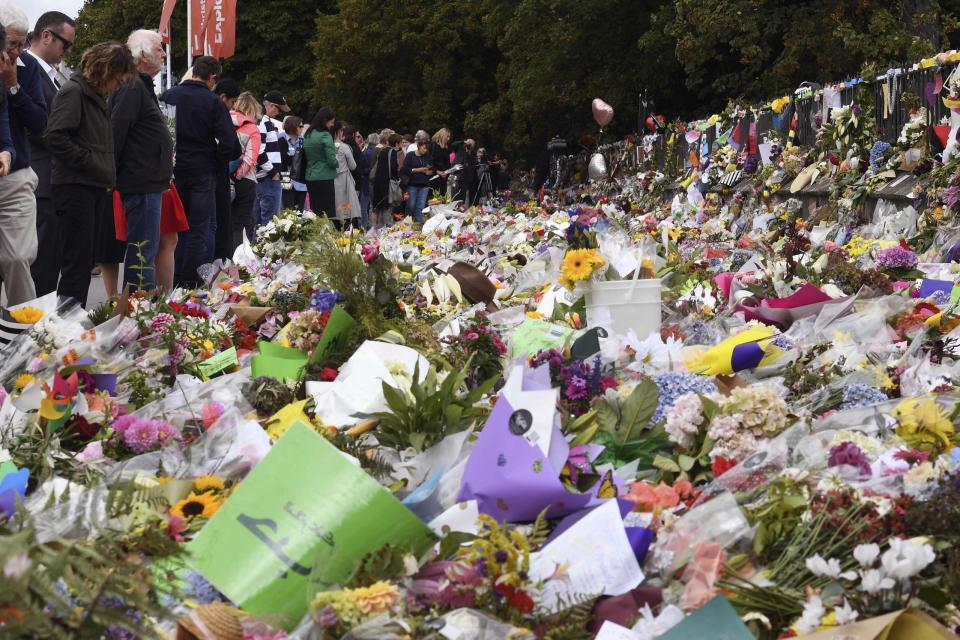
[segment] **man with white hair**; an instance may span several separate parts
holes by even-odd
[[[36,225],[38,244],[37,256],[31,268],[37,295],[42,295],[56,290],[59,277],[59,261],[58,257],[59,239],[59,221],[52,199],[51,174],[51,157],[42,138],[42,130],[38,135],[30,132],[29,137],[31,152],[30,163],[38,178],[36,193]],[[35,24],[29,49],[20,58],[25,65],[40,67],[41,86],[49,114],[54,97],[67,78],[61,70],[63,57],[73,44],[75,33],[75,21],[62,12],[49,11],[42,14]]]
[[[153,79],[163,68],[165,54],[159,33],[147,30],[137,30],[130,34],[127,44],[138,67],[139,77],[133,79],[112,95],[109,102],[117,168],[117,186],[126,215],[127,246],[124,265],[124,284],[136,289],[153,290],[156,286],[155,261],[159,247],[162,193],[168,189],[173,170],[172,159],[172,140],[164,120],[154,89]]]
[[[30,166],[30,143],[27,135],[41,136],[46,128],[48,111],[42,88],[39,65],[20,60],[29,28],[26,16],[19,8],[8,5],[0,5],[0,22],[6,30],[7,44],[5,51],[0,52],[0,82],[9,102],[8,108],[11,134],[15,151],[14,159],[9,173],[0,179],[0,278],[3,282],[8,305],[15,305],[34,299],[36,295],[30,268],[37,254],[36,205],[35,193],[38,183],[37,175]]]

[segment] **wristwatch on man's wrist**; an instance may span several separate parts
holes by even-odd
[[[8,93],[11,95],[16,95],[20,92],[20,86],[21,85],[17,84],[8,88]]]

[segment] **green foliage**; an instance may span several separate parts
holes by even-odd
[[[438,379],[437,371],[431,366],[421,383],[419,363],[415,366],[409,392],[396,389],[385,381],[381,384],[390,411],[375,413],[374,417],[380,420],[376,435],[381,444],[399,449],[411,446],[420,452],[439,442],[446,436],[463,430],[483,419],[488,414],[488,408],[476,406],[483,396],[490,392],[501,376],[494,376],[472,390],[468,390],[466,384],[469,373],[469,364],[461,370],[449,372],[441,383]]]
[[[616,444],[623,445],[633,442],[640,436],[640,432],[648,426],[651,418],[656,411],[659,395],[657,386],[652,379],[646,378],[638,384],[621,406],[615,406],[603,399],[597,402],[595,407],[600,428],[611,436]]]
[[[381,256],[371,264],[366,264],[359,254],[356,237],[350,237],[347,246],[341,246],[344,238],[329,221],[322,219],[307,229],[304,238],[296,242],[294,251],[298,254],[298,262],[317,275],[322,286],[345,294],[344,310],[356,320],[358,326],[357,339],[375,339],[387,332],[402,326],[403,314],[397,302],[401,298],[398,271],[394,265]]]
[[[108,629],[125,630],[139,638],[162,638],[152,621],[170,618],[170,612],[159,603],[162,595],[172,593],[168,582],[158,579],[140,552],[156,557],[171,558],[181,554],[183,549],[166,534],[166,521],[153,506],[162,500],[149,490],[121,487],[111,490],[107,500],[107,513],[123,520],[137,520],[129,530],[137,533],[120,533],[107,529],[99,530],[96,540],[76,542],[61,540],[39,543],[32,528],[14,530],[11,523],[0,526],[0,566],[20,568],[8,571],[0,582],[0,622],[10,637],[67,639],[108,637]]]
[[[358,564],[352,576],[342,587],[347,588],[367,587],[381,580],[392,580],[403,574],[405,564],[404,559],[408,552],[403,549],[390,544],[386,544],[378,549],[365,555]]]
[[[866,63],[877,63],[883,68],[909,60],[916,60],[939,50],[940,22],[940,3],[935,1],[889,3],[876,0],[809,0],[787,3],[770,0],[677,0],[672,20],[667,20],[667,32],[676,39],[676,58],[684,67],[687,86],[706,101],[701,105],[707,110],[719,109],[723,96],[743,96],[750,100],[768,99],[793,90],[803,81],[832,81],[855,74]],[[926,6],[924,11],[917,10],[921,4]]]

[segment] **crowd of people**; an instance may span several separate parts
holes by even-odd
[[[222,74],[221,62],[210,56],[197,57],[182,82],[158,95],[153,80],[163,68],[166,55],[158,32],[134,30],[125,43],[105,42],[86,49],[76,70],[69,71],[62,59],[74,42],[77,24],[63,12],[45,12],[31,29],[23,12],[12,5],[0,5],[0,210],[0,274],[9,307],[53,291],[86,304],[92,273],[100,269],[107,297],[128,286],[131,290],[198,286],[200,266],[231,257],[239,244],[283,209],[309,210],[332,219],[337,226],[380,228],[407,214],[419,221],[432,193],[477,205],[496,190],[509,188],[508,164],[497,155],[490,159],[472,138],[456,142],[448,129],[404,135],[387,128],[365,136],[325,106],[308,122],[293,114],[281,91],[269,91],[259,98]]]

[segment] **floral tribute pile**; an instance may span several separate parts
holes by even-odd
[[[405,219],[380,232],[339,231],[308,213],[284,212],[228,262],[204,268],[206,288],[131,295],[90,312],[45,298],[9,312],[25,330],[4,348],[0,364],[0,636],[82,638],[707,638],[702,630],[723,627],[730,638],[838,637],[845,627],[883,616],[879,630],[901,618],[945,637],[960,624],[960,295],[956,224],[960,214],[960,160],[943,163],[915,136],[913,119],[893,147],[872,141],[857,108],[835,110],[813,148],[784,145],[749,167],[757,174],[752,190],[699,189],[697,169],[675,190],[654,167],[539,200],[505,194],[467,211],[435,202],[422,226]],[[831,185],[830,197],[814,209],[773,189],[811,167]],[[909,206],[875,199],[880,185],[900,175],[907,155],[919,179]],[[642,283],[661,295],[652,333],[634,330],[649,305],[620,313]],[[740,171],[751,153],[712,160]],[[598,300],[608,290],[622,291],[616,305]]]

